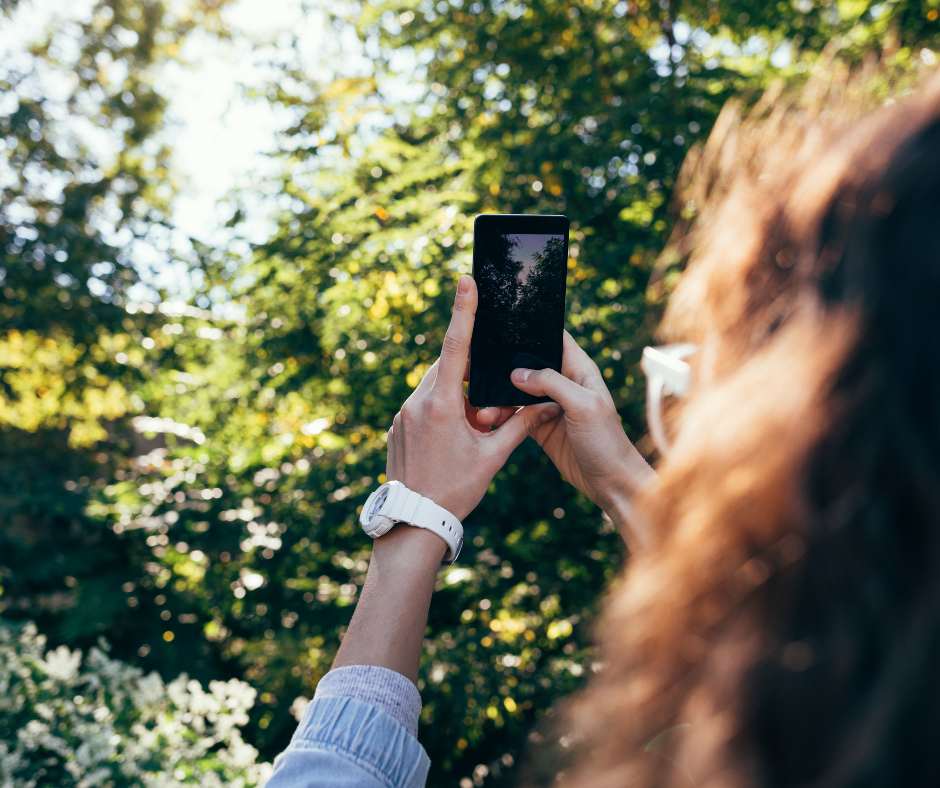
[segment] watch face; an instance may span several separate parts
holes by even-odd
[[[374,494],[368,503],[365,520],[367,522],[374,520],[384,505],[388,497],[389,489],[387,485],[382,485]]]

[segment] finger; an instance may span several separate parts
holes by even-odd
[[[524,419],[527,432],[540,446],[544,446],[545,440],[558,424],[564,422],[560,418],[564,412],[557,402],[526,406],[521,414]]]
[[[463,395],[464,406],[464,411],[468,422],[473,429],[479,432],[486,433],[491,432],[491,425],[479,421],[479,409],[471,405],[466,394]]]
[[[471,276],[464,275],[459,278],[452,319],[443,341],[439,362],[438,379],[446,391],[448,389],[462,390],[462,383],[468,362],[470,341],[472,334],[477,303],[477,288]]]
[[[482,424],[487,424],[493,426],[499,426],[511,417],[518,408],[509,406],[503,407],[494,407],[481,408],[477,415],[477,420]]]
[[[562,408],[556,403],[545,403],[541,404],[526,406],[515,411],[505,423],[492,433],[492,438],[502,456],[503,462],[527,435],[534,435],[538,427],[562,415]],[[538,440],[541,446],[544,440]]]
[[[469,380],[469,374],[470,368],[469,357],[468,359],[465,368],[463,380],[464,382],[468,382]]]
[[[561,373],[566,377],[587,388],[599,393],[608,392],[599,368],[568,332],[564,330],[563,341],[563,353]]]
[[[501,408],[497,407],[488,407],[478,410],[477,418],[480,423],[491,425],[495,424],[499,420]]]
[[[567,412],[576,413],[584,407],[586,399],[597,397],[593,392],[551,369],[533,370],[520,368],[514,370],[511,375],[511,381],[515,387],[527,393],[537,396],[548,396],[561,406]]]
[[[556,403],[547,403],[542,405],[533,406],[533,413],[529,416],[530,424],[537,425],[543,424],[558,418],[563,412],[561,406]]]
[[[577,343],[567,330],[563,330],[563,343],[562,372],[566,375],[583,372],[592,362],[590,358],[587,354]]]

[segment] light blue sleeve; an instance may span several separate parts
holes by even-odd
[[[368,676],[359,667],[340,669],[344,674],[331,681],[332,673],[323,679],[314,699],[308,706],[288,747],[276,760],[267,788],[424,788],[430,764],[427,754],[417,740],[396,717],[402,717],[397,708],[387,706],[388,712],[374,702],[375,692],[356,690],[356,680],[365,677],[364,687],[381,675],[375,667],[368,668]],[[332,694],[340,684],[353,688],[345,695]],[[404,678],[395,673],[390,683],[394,684]],[[347,695],[365,695],[367,700]]]

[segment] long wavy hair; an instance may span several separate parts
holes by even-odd
[[[706,146],[687,161],[679,200],[698,217],[675,238],[670,252],[690,259],[663,319],[667,339],[696,342],[694,391],[674,416],[674,450],[659,469],[661,480],[636,506],[655,543],[633,559],[611,595],[597,630],[599,668],[584,691],[559,709],[552,745],[533,753],[526,782],[594,786],[826,786],[940,785],[940,366],[940,82],[934,79],[887,102],[869,76],[851,78],[831,67],[790,103],[771,93],[744,119],[738,105],[728,105]]]

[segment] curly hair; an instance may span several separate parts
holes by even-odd
[[[675,449],[660,467],[661,482],[636,505],[657,543],[634,558],[610,598],[597,630],[599,669],[583,693],[563,705],[554,727],[561,740],[531,759],[528,781],[593,786],[867,786],[940,784],[940,763],[933,748],[940,739],[940,81],[863,112],[868,78],[810,85],[800,100],[787,104],[772,93],[744,120],[737,105],[728,106],[704,150],[691,156],[684,172],[683,206],[696,202],[700,215],[671,247],[690,260],[666,311],[663,330],[668,338],[697,343],[695,391],[674,417]]]

